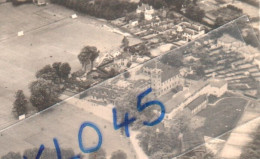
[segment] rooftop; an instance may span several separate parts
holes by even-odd
[[[193,110],[205,101],[206,101],[207,97],[207,95],[205,94],[203,95],[202,95],[198,97],[189,104],[186,106],[191,110]]]
[[[211,80],[210,81],[210,85],[213,87],[221,88],[222,87],[227,83],[225,80],[217,79],[213,79]]]
[[[189,88],[184,89],[184,90],[179,92],[172,97],[171,99],[165,102],[164,102],[167,109],[166,110],[167,113],[169,113],[174,109],[176,108],[188,98],[194,94],[195,93],[199,91],[199,90],[209,84],[208,83],[207,81],[194,81],[190,86]]]
[[[152,62],[147,63],[149,64],[144,65],[144,67],[147,67],[151,69],[155,69],[156,68],[161,70],[162,71],[161,76],[162,83],[163,82],[164,82],[173,77],[179,74],[180,72],[180,70],[179,69],[166,64],[164,64],[160,62],[156,62],[152,61]]]

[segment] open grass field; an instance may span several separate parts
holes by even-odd
[[[113,152],[120,149],[127,153],[127,158],[134,159],[136,154],[133,149],[132,145],[129,143],[130,139],[126,137],[120,137],[120,130],[114,130],[112,122],[102,119],[98,117],[79,108],[65,102],[66,103],[53,107],[45,112],[33,117],[23,121],[17,125],[8,129],[1,133],[0,140],[1,149],[0,150],[0,156],[4,155],[10,151],[18,152],[22,153],[25,149],[30,148],[39,148],[40,145],[43,144],[47,147],[54,148],[53,141],[52,141],[54,137],[58,139],[61,148],[71,148],[77,153],[81,152],[78,145],[78,133],[80,125],[85,121],[89,121],[96,124],[99,128],[102,134],[103,139],[103,143],[101,147],[105,150],[108,156]],[[95,146],[97,142],[97,134],[90,128],[86,128],[83,132],[83,142],[85,146]],[[80,153],[84,155],[86,154]]]
[[[80,69],[81,66],[77,58],[77,56],[82,48],[87,45],[95,46],[101,51],[101,55],[110,50],[116,49],[121,45],[122,35],[113,32],[104,26],[106,22],[81,15],[76,19],[69,18],[74,12],[64,7],[49,4],[43,7],[39,7],[32,4],[27,4],[16,7],[13,7],[11,3],[2,3],[0,7],[0,62],[0,128],[10,124],[15,120],[12,115],[11,110],[15,92],[20,89],[24,90],[25,94],[29,97],[28,87],[29,83],[34,80],[36,71],[48,64],[52,64],[54,62],[69,62],[73,71]],[[23,30],[25,35],[20,37],[17,36],[17,32]]]
[[[205,122],[203,127],[199,128],[201,132],[203,132],[205,136],[216,137],[232,129],[237,126],[237,123],[243,113],[244,110],[246,105],[247,105],[248,101],[242,98],[239,98],[235,97],[233,98],[227,98],[219,101],[216,105],[212,107],[210,106],[204,110],[197,114],[200,116],[206,118]]]

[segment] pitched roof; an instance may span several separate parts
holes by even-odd
[[[208,85],[208,82],[206,81],[196,81],[192,83],[189,88],[179,92],[172,97],[173,98],[165,102],[165,106],[167,107],[166,112],[169,113],[174,109],[178,107],[180,104],[184,102],[191,96],[195,93],[197,92],[204,87]]]
[[[187,105],[187,106],[190,110],[194,110],[196,108],[205,101],[207,100],[207,95],[205,94],[203,95],[202,95],[193,100],[192,102]]]

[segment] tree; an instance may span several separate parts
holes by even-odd
[[[62,64],[61,62],[56,62],[52,64],[52,67],[56,75],[59,79],[60,83],[61,81],[61,77],[60,68]]]
[[[216,28],[223,25],[224,23],[225,25],[225,22],[223,18],[224,17],[217,17],[215,22],[215,26]]]
[[[57,154],[56,150],[55,149],[45,148],[40,158],[43,159],[49,159],[56,158]],[[38,149],[36,148],[32,149],[29,149],[25,150],[23,155],[27,157],[28,159],[32,159],[36,158],[38,151]],[[62,158],[67,159],[68,159],[74,156],[75,155],[73,150],[71,149],[61,149],[61,154]]]
[[[128,79],[126,78],[129,78],[131,76],[129,72],[130,71],[127,71],[123,74],[124,78]]]
[[[49,81],[55,82],[56,80],[57,78],[58,80],[58,75],[56,73],[54,68],[50,65],[47,65],[45,66],[36,73],[36,78],[41,78],[47,80],[51,80]]]
[[[43,79],[52,81],[54,83],[62,83],[62,79],[65,80],[67,79],[70,73],[71,69],[70,65],[68,63],[56,62],[51,65],[47,65],[45,66],[40,70],[36,73],[36,77],[38,78],[42,78]]]
[[[124,151],[120,150],[113,152],[110,159],[127,159],[127,155]]]
[[[194,6],[193,4],[189,4],[186,10],[186,16],[195,21],[201,22],[205,15],[205,11],[200,9],[198,6]]]
[[[21,159],[22,157],[20,153],[10,152],[9,153],[1,157],[1,159]]]
[[[125,19],[125,20],[128,24],[129,22],[130,21],[134,19],[137,19],[138,17],[136,13],[128,13],[130,14],[126,14]]]
[[[22,90],[18,90],[16,93],[15,98],[16,98],[13,104],[13,112],[14,112],[16,117],[19,117],[21,115],[26,114],[26,106],[28,102],[26,99],[24,94]]]
[[[127,67],[130,68],[132,64],[132,62],[130,60],[127,64]]]
[[[122,41],[122,45],[120,45],[124,48],[129,46],[129,41],[127,37],[125,35]]]
[[[93,153],[92,153],[89,155],[89,159],[106,159],[106,153],[102,148],[97,151]]]
[[[59,90],[56,85],[49,81],[42,79],[38,79],[38,80],[31,83],[29,88],[31,92],[30,101],[34,107],[35,107],[40,111],[45,109],[50,106],[54,104],[58,101],[58,94]]]
[[[199,76],[204,77],[205,73],[204,68],[201,66],[197,66],[195,69],[196,74]]]
[[[71,68],[69,64],[67,63],[63,63],[60,67],[60,77],[63,79],[68,79],[69,75],[71,71]]]
[[[118,70],[117,72],[113,67],[108,73],[109,77],[110,78],[115,76],[119,74]]]
[[[86,73],[86,67],[90,62],[91,66],[91,71],[93,68],[93,63],[95,59],[99,56],[99,52],[96,47],[88,46],[87,46],[83,48],[78,56],[78,58],[80,62],[82,65],[82,67]]]
[[[171,66],[179,68],[179,67],[183,66],[183,55],[181,54],[177,54],[178,53],[174,54],[166,54],[166,55],[162,57],[161,61],[165,64],[167,64]]]

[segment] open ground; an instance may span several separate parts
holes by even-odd
[[[126,137],[120,137],[120,130],[114,130],[113,123],[96,116],[70,104],[64,102],[64,103],[51,108],[46,111],[26,120],[25,120],[1,133],[0,140],[1,149],[0,150],[0,156],[6,154],[11,151],[18,152],[22,153],[25,149],[32,148],[36,148],[43,144],[46,146],[44,147],[54,148],[53,139],[54,137],[58,139],[61,148],[71,148],[77,153],[85,154],[80,151],[78,141],[78,133],[80,126],[83,122],[88,121],[94,123],[100,130],[102,134],[103,140],[102,147],[106,152],[108,156],[113,152],[118,150],[122,150],[126,153],[128,158],[134,159],[136,155],[135,151],[131,145],[130,139]],[[89,147],[95,146],[98,142],[97,135],[91,128],[86,127],[83,132],[83,140],[84,146]],[[111,119],[112,122],[112,116]]]
[[[43,7],[38,7],[32,4],[22,5],[14,8],[11,3],[4,3],[0,5],[0,52],[1,56],[0,63],[0,104],[0,128],[9,125],[14,121],[11,111],[15,92],[20,89],[25,91],[26,96],[29,96],[28,86],[31,81],[35,80],[35,72],[47,64],[51,64],[54,62],[69,62],[73,71],[80,69],[81,66],[78,60],[77,56],[82,48],[87,45],[95,46],[101,51],[101,55],[110,50],[118,49],[124,36],[113,32],[113,29],[108,28],[106,22],[101,20],[97,20],[87,16],[81,15],[76,19],[69,18],[74,13],[73,11],[63,7],[51,4]],[[24,31],[24,36],[18,37],[16,33],[20,31]]]

